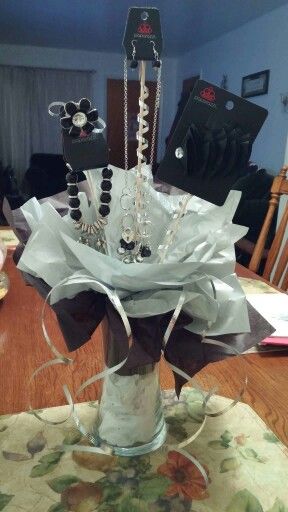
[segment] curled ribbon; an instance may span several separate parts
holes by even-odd
[[[83,383],[76,392],[76,396],[80,394],[87,386],[119,370],[127,361],[128,355],[132,342],[131,329],[128,318],[115,291],[110,289],[90,276],[82,275],[77,275],[66,278],[62,280],[50,290],[43,304],[41,315],[41,322],[43,334],[46,342],[48,346],[56,358],[49,361],[43,364],[31,374],[30,384],[40,372],[53,365],[60,364],[68,365],[73,364],[74,360],[63,355],[59,352],[52,342],[45,325],[45,313],[46,307],[51,296],[54,291],[64,286],[75,284],[80,282],[86,284],[96,284],[99,289],[107,295],[109,299],[119,314],[123,322],[128,340],[128,351],[127,355],[120,363],[93,376]],[[34,416],[45,423],[55,425],[64,423],[72,415],[78,427],[80,427],[81,432],[93,442],[95,442],[95,438],[85,430],[77,416],[75,410],[71,394],[67,386],[62,388],[70,407],[69,413],[66,419],[57,422],[43,419],[32,407],[29,403],[29,408]]]
[[[134,252],[135,256],[137,255],[139,248],[144,237],[139,224],[143,208],[146,206],[146,211],[150,209],[147,208],[148,198],[147,192],[143,188],[143,182],[148,178],[143,175],[143,165],[147,163],[147,158],[144,154],[144,152],[148,147],[148,141],[144,136],[149,130],[149,123],[145,118],[149,113],[149,107],[145,102],[149,96],[149,90],[145,83],[145,70],[146,63],[141,60],[139,77],[140,79],[140,91],[139,104],[140,110],[137,117],[139,128],[136,134],[136,138],[138,141],[138,146],[136,151],[137,155],[136,191],[135,196],[135,230],[137,235],[136,246]],[[155,111],[156,114],[157,109]]]
[[[56,289],[78,283],[87,284],[94,284],[101,292],[106,294],[113,305],[121,317],[127,335],[128,343],[127,354],[120,363],[95,374],[84,382],[77,390],[75,394],[77,396],[86,388],[93,383],[110,375],[116,372],[126,364],[133,341],[130,324],[127,315],[115,290],[109,288],[90,276],[78,274],[64,279],[52,288],[48,294],[44,302],[41,315],[41,321],[43,333],[46,342],[52,352],[56,357],[43,364],[37,369],[33,373],[30,379],[30,384],[39,373],[48,367],[58,364],[62,364],[69,365],[74,363],[73,359],[66,357],[59,352],[52,342],[47,331],[45,324],[45,310],[51,296]],[[163,449],[166,451],[173,450],[177,451],[186,457],[198,468],[208,486],[208,476],[205,470],[199,461],[194,457],[182,449],[189,445],[197,438],[204,428],[208,417],[217,417],[222,415],[233,408],[239,402],[243,395],[247,382],[247,375],[244,380],[244,384],[235,399],[229,404],[221,410],[216,412],[208,412],[208,407],[209,401],[215,393],[215,389],[210,390],[206,395],[200,390],[203,397],[202,407],[203,417],[203,421],[195,433],[179,443],[175,444],[165,443]],[[70,407],[68,416],[64,420],[58,421],[54,421],[43,419],[29,404],[29,408],[36,418],[45,423],[52,425],[62,424],[72,415],[77,426],[80,431],[95,446],[80,446],[74,445],[63,446],[63,450],[68,451],[77,450],[103,454],[107,455],[112,453],[111,449],[105,445],[101,447],[96,446],[98,442],[94,435],[86,430],[76,414],[75,407],[71,394],[67,386],[63,385],[63,392]],[[163,338],[163,354],[169,338],[185,302],[185,292],[182,291]],[[206,338],[203,332],[202,343],[220,346],[226,348],[236,355],[241,355],[238,351],[225,343],[215,340]],[[185,379],[188,385],[194,379],[179,368],[168,362],[164,357],[166,364],[177,374]],[[216,291],[212,278],[210,281],[214,297],[216,300]]]
[[[173,220],[169,226],[164,237],[163,243],[160,244],[158,248],[159,262],[162,263],[164,262],[167,252],[171,245],[174,241],[176,235],[177,235],[179,228],[181,219],[186,213],[188,203],[193,196],[190,194],[185,194],[183,200],[179,202],[178,208],[175,213]]]
[[[219,417],[235,407],[242,397],[246,388],[248,381],[247,375],[245,375],[243,384],[237,395],[231,403],[219,411],[215,412],[209,412],[208,409],[209,401],[216,392],[216,389],[211,389],[206,395],[199,387],[198,390],[203,397],[202,408],[203,420],[196,432],[181,442],[176,444],[166,444],[165,449],[177,451],[182,454],[192,462],[198,469],[204,478],[207,487],[208,484],[208,476],[203,466],[192,455],[182,449],[193,443],[203,430],[208,417]],[[163,338],[163,348],[164,350],[181,311],[185,300],[184,292],[181,293],[177,306],[174,311]],[[240,352],[236,349],[221,341],[206,338],[206,333],[203,332],[202,343],[219,346],[229,350],[232,354],[240,356]],[[179,368],[168,362],[164,355],[164,359],[167,365],[171,368],[173,372],[177,374],[186,380],[186,385],[189,386],[195,378],[190,376]],[[216,299],[216,290],[215,285],[212,279],[209,280],[212,288],[213,298]],[[210,328],[211,327],[210,322],[208,322]]]
[[[139,102],[140,112],[137,116],[137,118],[139,125],[139,129],[136,133],[136,138],[140,143],[137,149],[137,156],[142,162],[141,166],[146,163],[147,159],[143,152],[148,146],[148,141],[143,135],[149,131],[149,125],[148,120],[144,119],[149,113],[149,106],[144,102],[149,96],[149,92],[148,88],[144,82],[141,88],[141,94],[139,98]]]

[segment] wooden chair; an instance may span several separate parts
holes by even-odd
[[[288,200],[281,221],[277,230],[275,236],[268,254],[263,274],[263,277],[275,285],[287,292],[288,286],[288,259],[288,240],[285,241],[281,252],[283,240],[288,223]],[[271,189],[271,198],[269,202],[269,208],[251,258],[249,265],[249,269],[257,273],[265,248],[265,243],[274,214],[279,202],[280,196],[284,194],[288,196],[288,166],[284,166],[281,170],[278,176],[275,177]],[[271,276],[276,260],[277,262],[272,280]]]

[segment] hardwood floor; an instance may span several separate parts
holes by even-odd
[[[40,322],[42,300],[33,288],[27,287],[9,255],[4,269],[10,277],[11,287],[5,299],[0,302],[0,414],[14,413],[27,409],[30,395],[33,407],[38,408],[66,404],[61,385],[65,383],[74,392],[83,380],[102,368],[101,326],[97,329],[90,341],[80,349],[70,355],[75,361],[73,365],[66,367],[59,365],[45,369],[29,387],[29,380],[32,372],[44,362],[52,357],[43,337]],[[198,374],[197,379],[200,383],[210,385],[215,378],[219,387],[218,393],[230,397],[236,396],[244,375],[247,374],[249,381],[244,396],[244,401],[251,406],[283,442],[288,444],[288,377],[286,353],[251,354],[240,357],[233,357],[217,363],[210,364]],[[53,313],[48,308],[46,322],[49,333],[60,351],[65,352],[65,345]],[[173,387],[173,375],[162,360],[161,362],[161,386],[167,389]],[[79,397],[79,401],[95,400],[97,396],[97,387],[90,386]],[[242,267],[239,273],[245,277],[252,277],[252,273]]]

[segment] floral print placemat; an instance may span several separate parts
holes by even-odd
[[[12,248],[14,249],[19,243],[19,241],[17,237],[12,229],[0,229],[0,237],[1,239],[7,247],[8,248]]]
[[[63,452],[63,446],[87,444],[75,428],[71,419],[62,425],[52,426],[40,422],[30,413],[25,412],[15,415],[0,417],[0,511],[9,512],[71,512],[246,512],[288,512],[288,451],[249,406],[240,403],[224,415],[208,419],[203,431],[188,449],[204,467],[210,479],[207,488],[202,475],[189,459],[174,450],[161,449],[151,454],[132,458],[107,456],[78,451]],[[179,442],[200,425],[201,419],[200,395],[196,390],[186,389],[178,404],[173,391],[164,391],[165,410],[169,432],[169,441]],[[91,402],[76,405],[82,421],[88,424],[94,423],[97,412],[97,403]],[[60,421],[67,413],[67,406],[62,406],[41,411],[43,418]],[[214,399],[213,407],[224,408],[231,400],[219,396]]]
[[[279,293],[276,289],[272,287],[268,284],[263,281],[258,280],[256,279],[248,278],[244,278],[240,277],[239,280],[240,283],[242,288],[246,295],[248,294],[267,293]]]

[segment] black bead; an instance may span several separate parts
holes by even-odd
[[[110,181],[108,180],[103,180],[101,184],[101,189],[104,191],[110,191],[112,187],[112,185]]]
[[[68,172],[66,175],[66,182],[69,183],[77,183],[77,173],[73,172]]]
[[[135,59],[133,59],[130,64],[130,66],[132,69],[136,69],[138,65],[138,61]]]
[[[100,196],[100,202],[103,203],[109,204],[111,201],[111,197],[110,193],[106,192],[102,192],[102,194]]]
[[[80,201],[79,199],[75,197],[76,198],[70,198],[68,202],[69,206],[72,208],[78,208],[80,205]]]
[[[102,171],[102,175],[104,179],[109,179],[113,176],[113,172],[112,170],[108,168],[104,168]]]
[[[127,250],[133,250],[135,247],[135,243],[136,242],[132,241],[128,243],[127,244]]]
[[[82,215],[80,210],[74,210],[70,211],[70,216],[73,220],[78,221],[81,219]]]
[[[155,68],[160,68],[161,66],[161,61],[159,60],[154,60],[152,64],[152,67]]]
[[[127,249],[127,243],[122,237],[120,240],[120,245],[122,248]]]
[[[142,257],[150,257],[151,255],[151,249],[147,246],[143,246],[141,249],[140,253]]]
[[[110,209],[108,205],[102,204],[99,208],[99,212],[102,217],[106,217],[110,213]]]
[[[69,185],[67,188],[67,192],[69,196],[77,196],[78,192],[78,187],[75,185]]]

